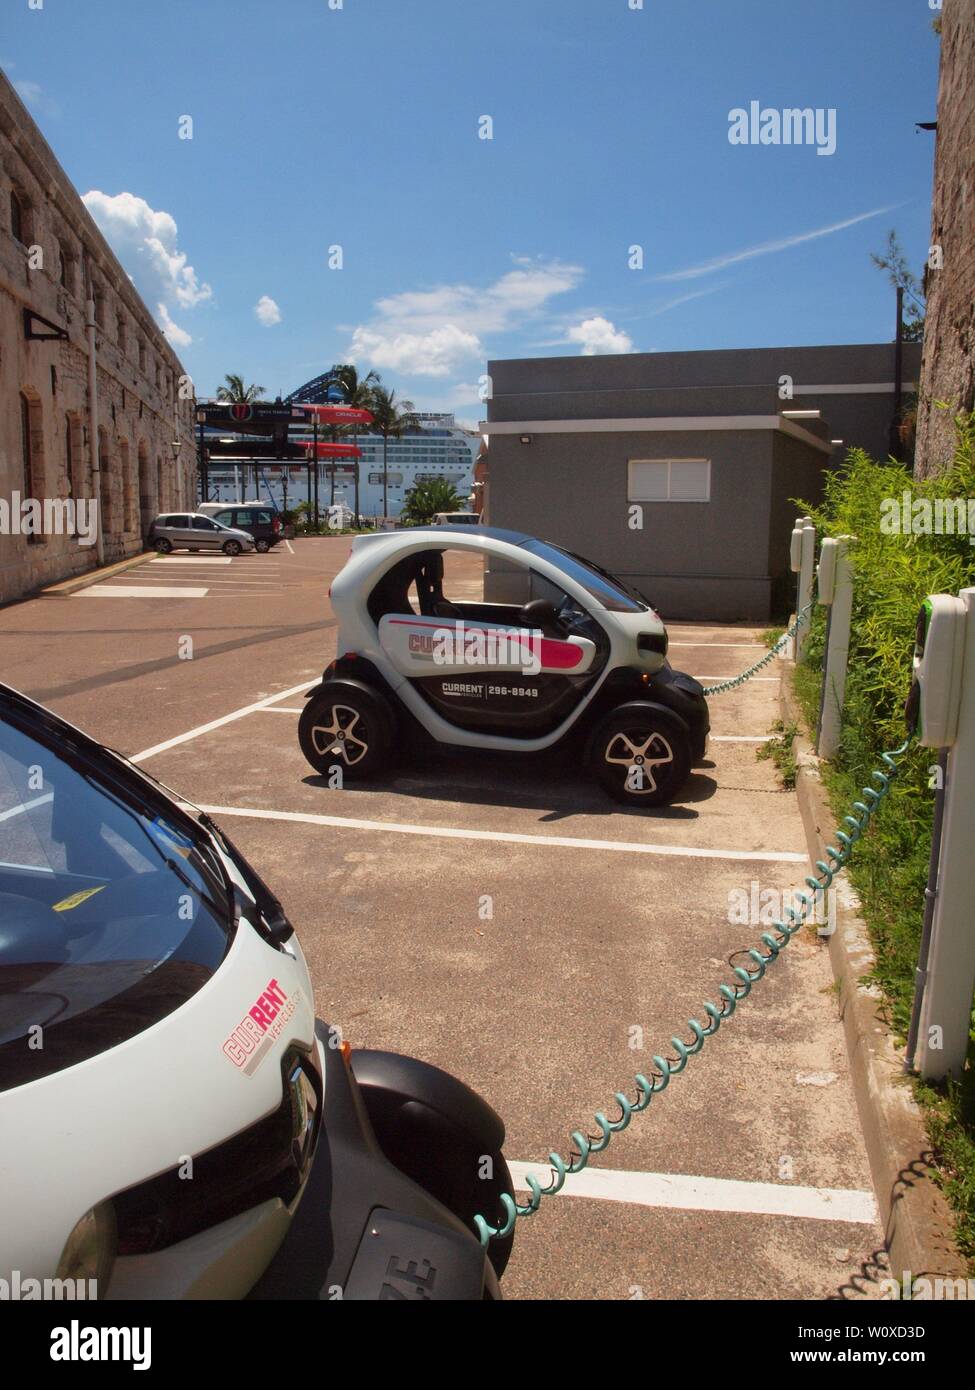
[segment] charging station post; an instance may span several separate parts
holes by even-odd
[[[798,574],[797,615],[807,608],[811,601],[814,572],[816,531],[809,516],[798,519],[793,530],[790,543],[790,569]],[[797,662],[801,659],[808,636],[809,621],[799,626],[793,641],[792,657]]]
[[[849,551],[850,536],[827,538],[822,543],[817,574],[819,603],[828,608],[828,626],[816,751],[821,758],[832,758],[839,748],[847,674],[853,594],[851,557]]]
[[[931,848],[937,859],[937,881],[929,941],[918,967],[917,1069],[925,1079],[959,1078],[965,1065],[975,984],[975,737],[975,588],[966,588],[957,598],[939,594],[928,599],[919,619],[912,701],[916,714],[920,744],[928,748],[947,749],[942,832]]]

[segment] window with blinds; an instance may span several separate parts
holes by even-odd
[[[681,501],[706,502],[710,500],[710,459],[660,459],[656,460],[628,460],[628,500],[634,502]]]

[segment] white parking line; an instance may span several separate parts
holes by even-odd
[[[769,734],[758,736],[722,736],[710,734],[709,737],[709,742],[752,743],[757,743],[759,744],[768,742],[775,735]]]
[[[155,558],[149,564],[178,565],[203,565],[207,566],[218,565],[231,565],[232,559],[228,557],[171,557],[167,556]]]
[[[263,712],[283,713],[292,714],[300,714],[304,711],[300,708],[294,707],[268,706],[264,708]]]
[[[589,1167],[577,1174],[568,1176],[558,1196],[584,1197],[658,1208],[780,1216],[871,1225],[880,1219],[873,1192],[850,1189],[819,1188],[682,1175],[620,1171]],[[525,1175],[531,1173],[544,1186],[553,1179],[550,1165],[507,1160],[515,1188],[528,1191]]]
[[[201,809],[214,816],[231,816],[294,823],[451,839],[513,843],[529,845],[707,859],[808,864],[808,856],[795,852],[731,850],[636,842],[566,837],[367,820],[307,813],[209,805],[202,805]],[[138,756],[132,761],[138,761],[168,745]]]
[[[180,598],[199,598],[207,595],[208,589],[204,587],[186,587],[117,585],[101,582],[71,596],[81,598],[94,596],[99,597],[111,596],[126,597]]]
[[[36,807],[53,801],[55,795],[51,792],[36,798],[26,803],[20,804],[9,809],[0,814],[0,822],[2,822],[29,811]]]
[[[706,648],[764,648],[766,644],[749,642],[736,643],[722,642],[704,642],[672,641],[668,643],[668,649],[675,647]]]
[[[156,745],[131,756],[129,760],[135,763],[141,762],[162,752],[203,735],[256,711],[261,710],[283,699],[289,698],[307,689],[321,679],[317,676],[300,684],[267,697]]]
[[[731,675],[717,675],[710,673],[701,675],[695,675],[691,678],[702,682],[707,680],[716,681],[722,681],[736,678]],[[781,677],[749,677],[751,683],[781,683]]]
[[[294,555],[295,553],[291,545],[290,541],[286,539],[284,543],[291,554]]]

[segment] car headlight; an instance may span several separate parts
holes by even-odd
[[[117,1240],[115,1213],[110,1202],[102,1202],[85,1213],[75,1225],[67,1239],[56,1272],[56,1279],[64,1279],[95,1281],[96,1298],[104,1297],[115,1260]]]

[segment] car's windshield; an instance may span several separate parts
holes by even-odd
[[[521,548],[550,562],[585,588],[588,593],[606,610],[622,612],[645,612],[651,607],[640,593],[594,563],[550,543],[537,540],[533,538],[522,543]]]
[[[0,712],[0,1089],[16,1086],[84,1060],[140,1032],[180,1006],[210,979],[228,950],[235,926],[232,903],[214,851],[159,800],[158,806],[131,793],[104,768],[72,749],[56,747],[45,734],[14,714],[10,723]]]

